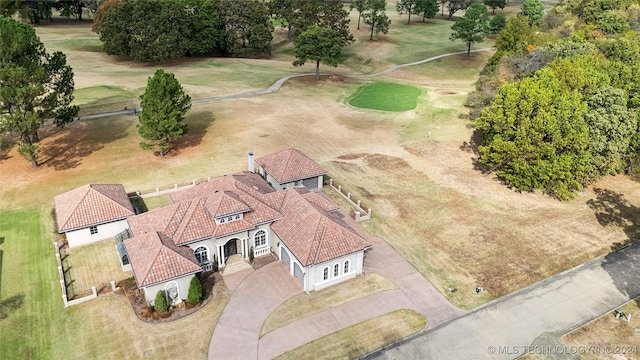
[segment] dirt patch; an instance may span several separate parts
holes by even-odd
[[[302,76],[291,79],[290,81],[294,83],[307,85],[317,84],[321,84],[342,85],[347,86],[355,81],[351,78],[339,75],[320,75],[320,81],[316,80],[315,75],[309,75],[307,76]]]
[[[364,160],[367,165],[373,168],[380,170],[396,171],[398,170],[409,169],[410,165],[404,160],[400,158],[381,154],[370,154],[365,157]]]
[[[352,160],[361,158],[368,155],[367,153],[356,153],[354,154],[347,154],[339,156],[336,158],[343,160]]]
[[[462,95],[466,94],[466,92],[453,90],[436,90],[434,94],[446,96],[449,95]]]

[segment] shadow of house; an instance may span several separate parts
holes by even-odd
[[[632,299],[640,297],[640,242],[636,242],[640,231],[640,209],[626,200],[622,194],[607,189],[593,188],[597,198],[589,200],[587,204],[594,212],[597,220],[604,227],[612,226],[622,228],[628,238],[611,245],[611,253],[606,255],[601,267],[608,273],[618,290]],[[640,298],[635,300],[640,306]]]

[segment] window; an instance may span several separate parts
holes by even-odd
[[[329,276],[329,268],[327,267],[326,266],[323,270],[323,280],[328,280]]]
[[[97,226],[92,226],[88,229],[90,229],[90,234],[93,235],[98,233],[98,230]]]
[[[225,221],[224,217],[223,219],[222,217],[220,220],[220,223],[224,223]]]
[[[335,264],[333,270],[333,276],[336,277],[339,275],[339,268],[340,268],[339,264]]]
[[[255,247],[266,245],[266,233],[264,230],[260,230],[256,232],[254,236],[254,241]]]
[[[347,274],[349,271],[350,265],[350,261],[348,260],[347,259],[344,263],[344,265],[343,274]]]
[[[240,219],[240,215],[238,214],[236,215],[235,216],[236,221],[237,220]]]
[[[195,256],[199,264],[201,265],[209,262],[209,253],[207,248],[203,246],[199,246],[195,251]]]
[[[233,221],[233,217],[230,216],[230,218],[229,216],[227,221],[230,221],[228,222]]]

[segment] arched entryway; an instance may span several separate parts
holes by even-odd
[[[236,238],[227,241],[224,246],[224,250],[225,258],[227,258],[230,256],[238,254],[238,250],[240,247],[240,243],[239,245],[240,240]]]

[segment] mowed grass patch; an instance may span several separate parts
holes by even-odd
[[[111,287],[110,282],[112,280],[116,282],[131,277],[133,273],[122,271],[117,252],[114,239],[110,239],[75,248],[66,249],[62,251],[63,265],[65,272],[65,276],[68,286],[67,290],[69,298],[72,299],[76,296],[80,297],[86,295],[91,292],[91,286],[95,286],[98,292],[106,291],[110,291]]]
[[[292,359],[353,359],[368,353],[388,344],[406,337],[425,328],[426,320],[423,315],[412,310],[398,310],[351,326],[292,350],[275,358],[279,360]]]
[[[0,270],[0,350],[0,358],[25,359],[43,359],[52,358],[51,353],[56,337],[56,328],[60,331],[59,325],[64,323],[67,312],[63,307],[53,244],[53,235],[49,225],[52,220],[46,210],[32,208],[19,210],[0,210],[0,235],[3,240],[0,246],[2,257],[2,266]]]
[[[395,288],[394,284],[385,278],[373,273],[357,277],[356,278],[320,291],[309,293],[303,293],[290,298],[275,309],[264,322],[260,332],[260,338],[269,332],[306,317],[356,299],[379,292]]]
[[[630,322],[622,318],[616,318],[614,312],[609,312],[590,322],[566,334],[560,339],[565,346],[581,346],[598,345],[602,346],[607,345],[611,345],[611,353],[600,352],[591,354],[587,353],[583,355],[583,359],[602,359],[639,358],[638,353],[640,350],[640,319],[637,315],[640,311],[639,303],[640,297],[617,309],[623,312],[625,316],[632,315]]]
[[[80,106],[80,115],[85,115],[98,113],[104,111],[110,111],[121,110],[125,107],[131,108],[139,103],[138,94],[119,86],[100,85],[84,88],[74,90],[74,99],[73,104]]]
[[[349,105],[356,107],[370,109],[397,112],[412,110],[416,108],[417,104],[417,98],[421,95],[421,90],[411,86],[385,82],[377,82],[365,85],[358,90],[348,101]]]

